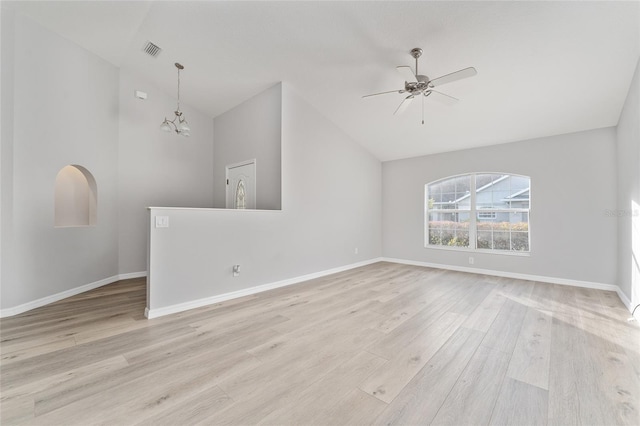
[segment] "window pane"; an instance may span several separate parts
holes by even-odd
[[[440,204],[442,200],[442,196],[441,192],[436,192],[438,193],[430,193],[428,194],[429,200],[429,208],[436,208],[434,209],[440,208],[439,204]]]
[[[504,250],[517,251],[529,251],[529,239],[528,224],[529,214],[525,212],[508,212],[480,211],[476,213],[478,217],[477,224],[477,248],[482,249]],[[491,219],[491,212],[495,215],[495,219]]]
[[[476,176],[476,207],[478,210],[485,209],[529,208],[529,191],[530,179],[526,177],[503,174],[480,174]]]
[[[428,225],[429,233],[429,244],[434,245],[448,246],[469,247],[469,234],[468,230],[469,224],[469,212],[463,212],[462,213],[456,212],[446,213],[440,212],[431,212],[429,215]]]
[[[510,215],[510,227],[511,231],[523,231],[527,232],[529,227],[529,213],[525,212],[521,213],[522,212],[511,212]]]
[[[517,200],[513,199],[509,201],[509,208],[518,209],[529,209],[530,207],[530,203],[528,199],[524,200]]]
[[[451,240],[449,244],[450,246],[467,247],[469,246],[469,232],[467,231],[457,231],[453,240]]]
[[[465,175],[450,178],[438,181],[427,186],[427,204],[430,209],[457,209],[470,210],[470,188],[472,175]]]
[[[478,231],[489,231],[493,230],[496,220],[498,213],[494,212],[482,212],[482,216],[479,211],[478,213],[477,228]],[[496,218],[486,217],[482,217],[487,214],[492,213]]]
[[[478,231],[477,234],[477,248],[482,249],[491,249],[492,247],[492,232],[490,231]]]
[[[456,192],[461,195],[469,194],[470,191],[471,175],[467,175],[465,176],[460,176],[455,179],[456,187]]]
[[[447,204],[447,207],[442,207],[445,208],[457,208],[455,207],[456,197],[456,193],[454,192],[447,192],[442,194],[442,202],[443,204]]]
[[[529,251],[529,232],[511,232],[511,251]]]
[[[502,250],[510,250],[510,239],[509,232],[493,231],[493,249]]]
[[[511,250],[516,251],[529,251],[529,213],[515,213],[511,213],[511,222],[510,226],[511,236]]]
[[[468,224],[470,220],[471,214],[470,212],[463,211],[457,213],[458,217],[458,222],[463,223],[466,228],[467,230],[468,228]]]

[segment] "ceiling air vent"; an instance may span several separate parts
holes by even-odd
[[[154,58],[158,56],[162,50],[160,47],[149,41],[148,41],[144,47],[143,46],[143,51]]]

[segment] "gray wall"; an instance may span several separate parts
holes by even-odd
[[[277,84],[225,113],[214,119],[214,181],[214,207],[225,208],[225,195],[226,189],[225,166],[247,160],[256,159],[256,209],[280,210],[281,206],[281,133],[282,101],[281,84]]]
[[[3,104],[2,129],[2,175],[3,203],[1,308],[13,307],[118,274],[117,233],[117,192],[118,88],[118,69],[103,60],[19,15],[15,15],[15,31],[12,24],[13,14],[3,9],[2,42],[3,57],[2,68]],[[98,198],[97,227],[54,228],[54,184],[58,170],[69,164],[82,165],[92,173],[97,182]],[[5,60],[5,47],[13,51],[13,60]]]
[[[381,253],[380,219],[381,189],[381,163],[298,96],[283,83],[282,102],[283,211],[154,209],[150,215],[168,215],[170,228],[151,228],[150,309],[156,309],[350,264],[379,257]],[[241,275],[233,279],[231,269],[233,264],[241,264]],[[359,254],[353,253],[357,246]]]
[[[187,138],[158,130],[164,116],[171,119],[176,106],[176,95],[167,95],[143,78],[121,69],[120,73],[119,112],[120,131],[118,149],[119,156],[117,165],[119,193],[118,211],[119,215],[119,273],[145,272],[147,268],[147,234],[148,218],[147,207],[155,205],[185,207],[213,207],[213,119],[183,104],[181,108],[191,127],[191,136]],[[145,101],[134,97],[134,90],[141,90],[149,95]]]
[[[423,184],[453,174],[481,171],[517,173],[532,176],[532,256],[520,257],[474,253],[477,268],[604,283],[617,283],[632,301],[639,302],[637,255],[634,262],[632,246],[638,228],[632,228],[632,202],[640,203],[639,79],[637,70],[617,129],[604,129],[381,164],[284,85],[282,94],[276,85],[215,122],[247,131],[250,139],[273,144],[281,131],[282,180],[264,178],[282,190],[282,212],[250,212],[181,210],[159,238],[180,239],[174,233],[183,216],[194,221],[186,235],[199,241],[194,250],[185,239],[186,252],[201,266],[215,258],[211,268],[198,271],[213,274],[207,283],[198,281],[191,290],[204,297],[374,258],[381,254],[381,228],[385,256],[450,265],[468,266],[468,253],[423,248]],[[175,108],[174,94],[165,94],[139,77],[117,69],[100,58],[3,7],[1,74],[2,107],[0,245],[0,309],[10,308],[119,274],[146,270],[147,205],[213,207],[214,183],[223,181],[214,175],[214,120],[185,106],[185,112],[193,129],[191,138],[184,139],[157,131],[162,118]],[[54,229],[54,183],[57,172],[68,163],[86,166],[96,178],[98,190],[98,226]],[[231,263],[242,263],[244,273],[233,281],[229,279]],[[150,99],[143,102],[132,97],[135,89],[147,91]],[[179,303],[180,294],[161,303]],[[175,253],[162,254],[170,265]],[[618,217],[606,213],[612,210],[622,212]],[[185,277],[194,273],[183,265]],[[269,160],[258,160],[258,169]]]
[[[175,95],[166,94],[143,79],[119,69],[21,15],[2,8],[2,145],[1,248],[2,256],[0,309],[11,308],[68,290],[128,273],[144,273],[146,269],[148,205],[211,207],[213,202],[213,118],[182,105],[192,128],[191,137],[186,139],[159,131],[161,120],[175,109]],[[97,226],[54,229],[54,183],[58,171],[67,164],[76,164],[87,168],[96,179],[98,204]],[[148,92],[148,99],[144,101],[134,98],[134,89]]]
[[[1,15],[0,62],[0,98],[1,102],[0,111],[1,116],[0,137],[0,283],[8,283],[13,282],[12,274],[13,256],[12,248],[13,232],[13,116],[14,46],[14,18],[13,11],[2,7]],[[3,290],[0,285],[0,299],[4,299],[4,295],[7,291]],[[8,305],[0,301],[0,308]]]
[[[618,202],[616,215],[618,226],[618,285],[634,306],[640,302],[640,181],[640,62],[639,60],[617,128],[617,154]]]
[[[605,215],[605,210],[616,204],[615,183],[615,128],[601,129],[474,149],[388,162],[383,163],[383,253],[386,257],[463,267],[469,267],[468,256],[475,257],[474,268],[608,284],[616,284],[616,221]],[[424,185],[438,179],[458,174],[487,171],[512,173],[531,176],[531,255],[527,257],[446,250],[424,247]]]

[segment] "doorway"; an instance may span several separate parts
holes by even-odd
[[[231,209],[256,209],[256,159],[241,162],[225,166],[226,174],[226,208]]]

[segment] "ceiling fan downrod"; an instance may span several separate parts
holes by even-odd
[[[410,52],[411,56],[415,58],[415,75],[419,75],[418,68],[418,58],[422,55],[423,51],[421,48],[413,48]]]

